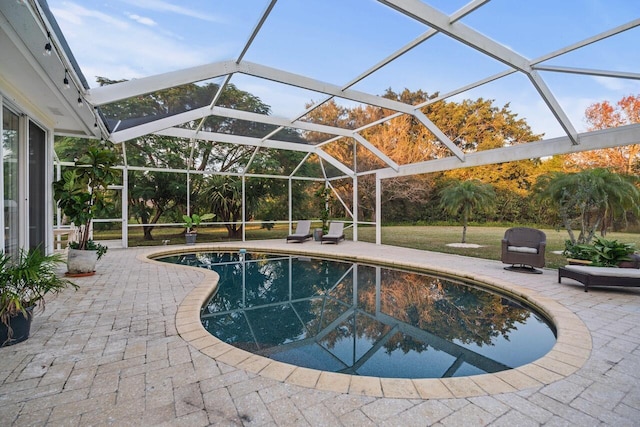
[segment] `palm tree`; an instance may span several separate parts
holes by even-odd
[[[492,185],[483,183],[478,180],[473,180],[463,181],[455,180],[440,191],[440,208],[451,215],[457,215],[462,214],[462,222],[463,226],[462,243],[466,243],[466,234],[468,221],[474,211],[485,212],[489,212],[494,208],[496,195]]]
[[[229,238],[240,238],[242,233],[243,206],[246,220],[251,220],[261,199],[268,198],[272,193],[267,179],[251,178],[245,180],[243,202],[243,182],[242,178],[230,176],[215,175],[205,180],[201,201],[203,206],[215,215],[219,221],[225,222]]]
[[[242,224],[237,223],[242,220],[243,199],[242,190],[242,180],[233,177],[216,175],[207,180],[202,196],[202,201],[210,211],[214,213],[218,219],[224,222],[227,229],[229,238],[236,238],[240,236],[242,232]]]
[[[541,177],[536,184],[535,190],[540,200],[547,200],[557,208],[560,219],[563,225],[568,232],[572,244],[584,244],[590,242],[600,227],[602,236],[606,234],[607,224],[617,217],[626,218],[626,214],[631,212],[636,214],[640,213],[640,191],[634,184],[637,178],[612,172],[608,169],[602,168],[596,168],[574,173],[557,172]],[[573,230],[574,225],[580,228],[579,236],[576,240]]]

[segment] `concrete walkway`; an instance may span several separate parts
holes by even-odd
[[[640,426],[640,289],[593,289],[588,292],[570,279],[557,284],[557,271],[545,270],[541,276],[507,272],[499,262],[364,243],[344,242],[337,245],[321,245],[315,242],[288,245],[281,241],[263,241],[215,246],[298,251],[341,257],[364,257],[477,277],[498,287],[506,287],[542,306],[559,325],[558,343],[549,355],[520,369],[493,375],[455,379],[398,382],[337,375],[333,378],[312,370],[273,365],[267,360],[235,350],[202,333],[197,321],[198,305],[211,291],[216,281],[211,272],[145,260],[148,253],[175,247],[124,249],[111,249],[93,277],[74,279],[81,289],[69,290],[49,300],[45,312],[36,315],[29,340],[0,350],[0,426],[116,426],[299,425],[480,426],[593,425]]]

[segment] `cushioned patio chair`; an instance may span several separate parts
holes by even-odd
[[[292,234],[287,236],[286,240],[287,242],[292,241],[301,243],[305,241],[313,236],[311,232],[310,233],[311,221],[309,220],[301,220],[297,222],[296,231]]]
[[[344,226],[344,222],[330,222],[328,233],[323,235],[321,238],[321,244],[326,241],[327,242],[337,243],[341,240],[345,240],[345,236],[343,232]]]
[[[546,234],[540,230],[524,227],[515,227],[506,230],[502,243],[501,261],[506,264],[512,264],[508,267],[504,267],[507,270],[530,273],[542,274],[542,272],[535,267],[545,267]]]

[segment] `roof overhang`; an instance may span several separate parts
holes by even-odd
[[[55,134],[82,137],[99,138],[107,132],[97,113],[83,98],[88,87],[84,78],[81,74],[61,32],[49,11],[46,2],[35,2],[1,1],[0,6],[0,52],[2,52],[2,66],[0,70],[0,86],[3,96],[26,110],[26,112],[46,126],[53,129]],[[50,38],[51,55],[44,55],[45,45]],[[65,72],[70,86],[67,90],[64,84]],[[83,101],[79,107],[78,98]]]

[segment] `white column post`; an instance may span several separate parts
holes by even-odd
[[[288,234],[292,234],[292,179],[290,176],[288,179],[288,219],[289,223],[288,227],[289,229]]]
[[[353,201],[352,205],[353,213],[352,212],[353,218],[353,241],[356,242],[358,241],[358,186],[357,163],[357,141],[354,141],[353,152],[354,175],[352,180],[353,192]]]
[[[246,181],[244,173],[242,176],[242,242],[246,241],[246,187]]]
[[[376,190],[375,199],[375,209],[376,243],[377,245],[381,245],[381,220],[382,216],[381,209],[381,192],[382,182],[378,174],[376,172],[376,179],[375,192]]]
[[[122,213],[122,248],[128,248],[128,167],[126,161],[126,156],[124,156],[125,163],[122,172],[122,187],[121,191]],[[124,148],[125,144],[123,142],[123,153],[126,152]]]

